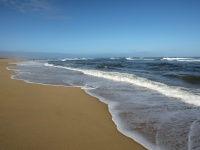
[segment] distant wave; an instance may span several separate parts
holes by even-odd
[[[65,59],[61,59],[61,61],[65,61],[78,60],[85,60],[94,59],[92,58],[63,58]]]
[[[61,66],[56,66],[51,64],[45,63],[45,66],[55,67],[72,70],[75,71],[79,71],[85,74],[108,79],[115,81],[128,83],[136,85],[150,89],[155,90],[164,95],[171,97],[179,98],[183,100],[184,102],[195,105],[200,106],[200,96],[198,95],[194,95],[189,92],[187,92],[187,89],[184,89],[180,87],[170,86],[169,86],[165,84],[149,80],[138,76],[125,73],[113,72],[109,72],[94,70],[90,70],[77,68],[73,68]]]
[[[163,58],[162,60],[173,61],[181,61],[194,62],[200,62],[200,58],[171,58],[165,57],[167,58]]]
[[[113,57],[109,59],[114,60],[120,59],[121,58],[117,58]]]
[[[136,59],[129,57],[127,57],[126,60],[136,60]]]
[[[152,58],[142,58],[144,57],[139,58],[135,58],[127,57],[126,60],[142,60],[147,61],[156,60]]]

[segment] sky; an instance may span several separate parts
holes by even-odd
[[[195,56],[200,57],[200,0],[0,0],[0,51],[33,52],[63,53],[84,54],[112,54],[138,56],[161,56],[166,57],[177,56]]]

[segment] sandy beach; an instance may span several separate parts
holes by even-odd
[[[11,79],[11,75],[15,73],[14,71],[7,70],[8,63],[16,61],[17,60],[5,59],[0,59],[0,135],[0,149],[3,150],[145,150],[145,148],[119,132],[112,120],[111,116],[108,111],[107,105],[103,104],[97,99],[88,95],[81,89],[77,87],[64,87],[44,85],[26,83],[23,81],[15,80]]]

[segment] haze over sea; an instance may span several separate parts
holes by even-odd
[[[119,131],[137,141],[150,150],[196,150],[200,149],[200,62],[200,58],[196,57],[184,58],[175,58],[151,57],[147,58],[137,57],[128,57],[118,58],[115,57],[111,58],[69,58],[46,60],[41,60],[29,61],[17,63],[17,67],[9,67],[9,69],[18,71],[18,74],[13,76],[12,78],[26,81],[26,82],[56,85],[71,86],[79,86],[84,89],[87,93],[98,98],[101,101],[108,104],[109,110],[116,125]]]

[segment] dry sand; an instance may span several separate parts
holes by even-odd
[[[79,88],[73,87],[63,87],[43,85],[25,83],[24,81],[14,80],[10,79],[11,75],[15,73],[6,69],[8,62],[12,62],[17,60],[4,59],[0,59],[0,149],[3,150],[144,150],[144,148],[129,138],[121,134],[116,128],[108,111],[107,105],[103,104],[97,99],[88,95],[84,91]]]

